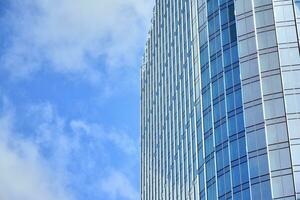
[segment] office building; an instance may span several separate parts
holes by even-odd
[[[141,200],[214,200],[218,199],[253,200],[283,199],[288,200],[300,199],[300,49],[299,45],[300,29],[300,0],[156,0],[151,28],[146,45],[141,71]]]

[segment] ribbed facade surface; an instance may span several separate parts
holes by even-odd
[[[300,47],[299,43],[300,33],[300,0],[156,0],[151,28],[146,45],[141,72],[141,200],[213,200],[217,199],[252,200],[283,199],[288,200],[300,199]]]

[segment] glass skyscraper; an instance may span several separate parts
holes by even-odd
[[[146,45],[141,72],[141,200],[213,200],[217,199],[254,200],[284,199],[289,200],[300,199],[300,47],[299,43],[300,33],[300,0],[156,0],[151,28]]]

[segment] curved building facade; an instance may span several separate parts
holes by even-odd
[[[141,200],[213,200],[217,199],[254,200],[282,199],[293,200],[300,199],[300,49],[299,41],[300,33],[300,0],[156,0],[151,28],[146,45],[141,72]]]

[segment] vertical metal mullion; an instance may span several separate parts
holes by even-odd
[[[296,36],[297,37],[298,47],[299,55],[300,53],[300,45],[299,34],[298,30],[299,32],[297,22],[297,18],[295,4],[295,0],[290,0],[292,1],[293,13],[295,21]]]

